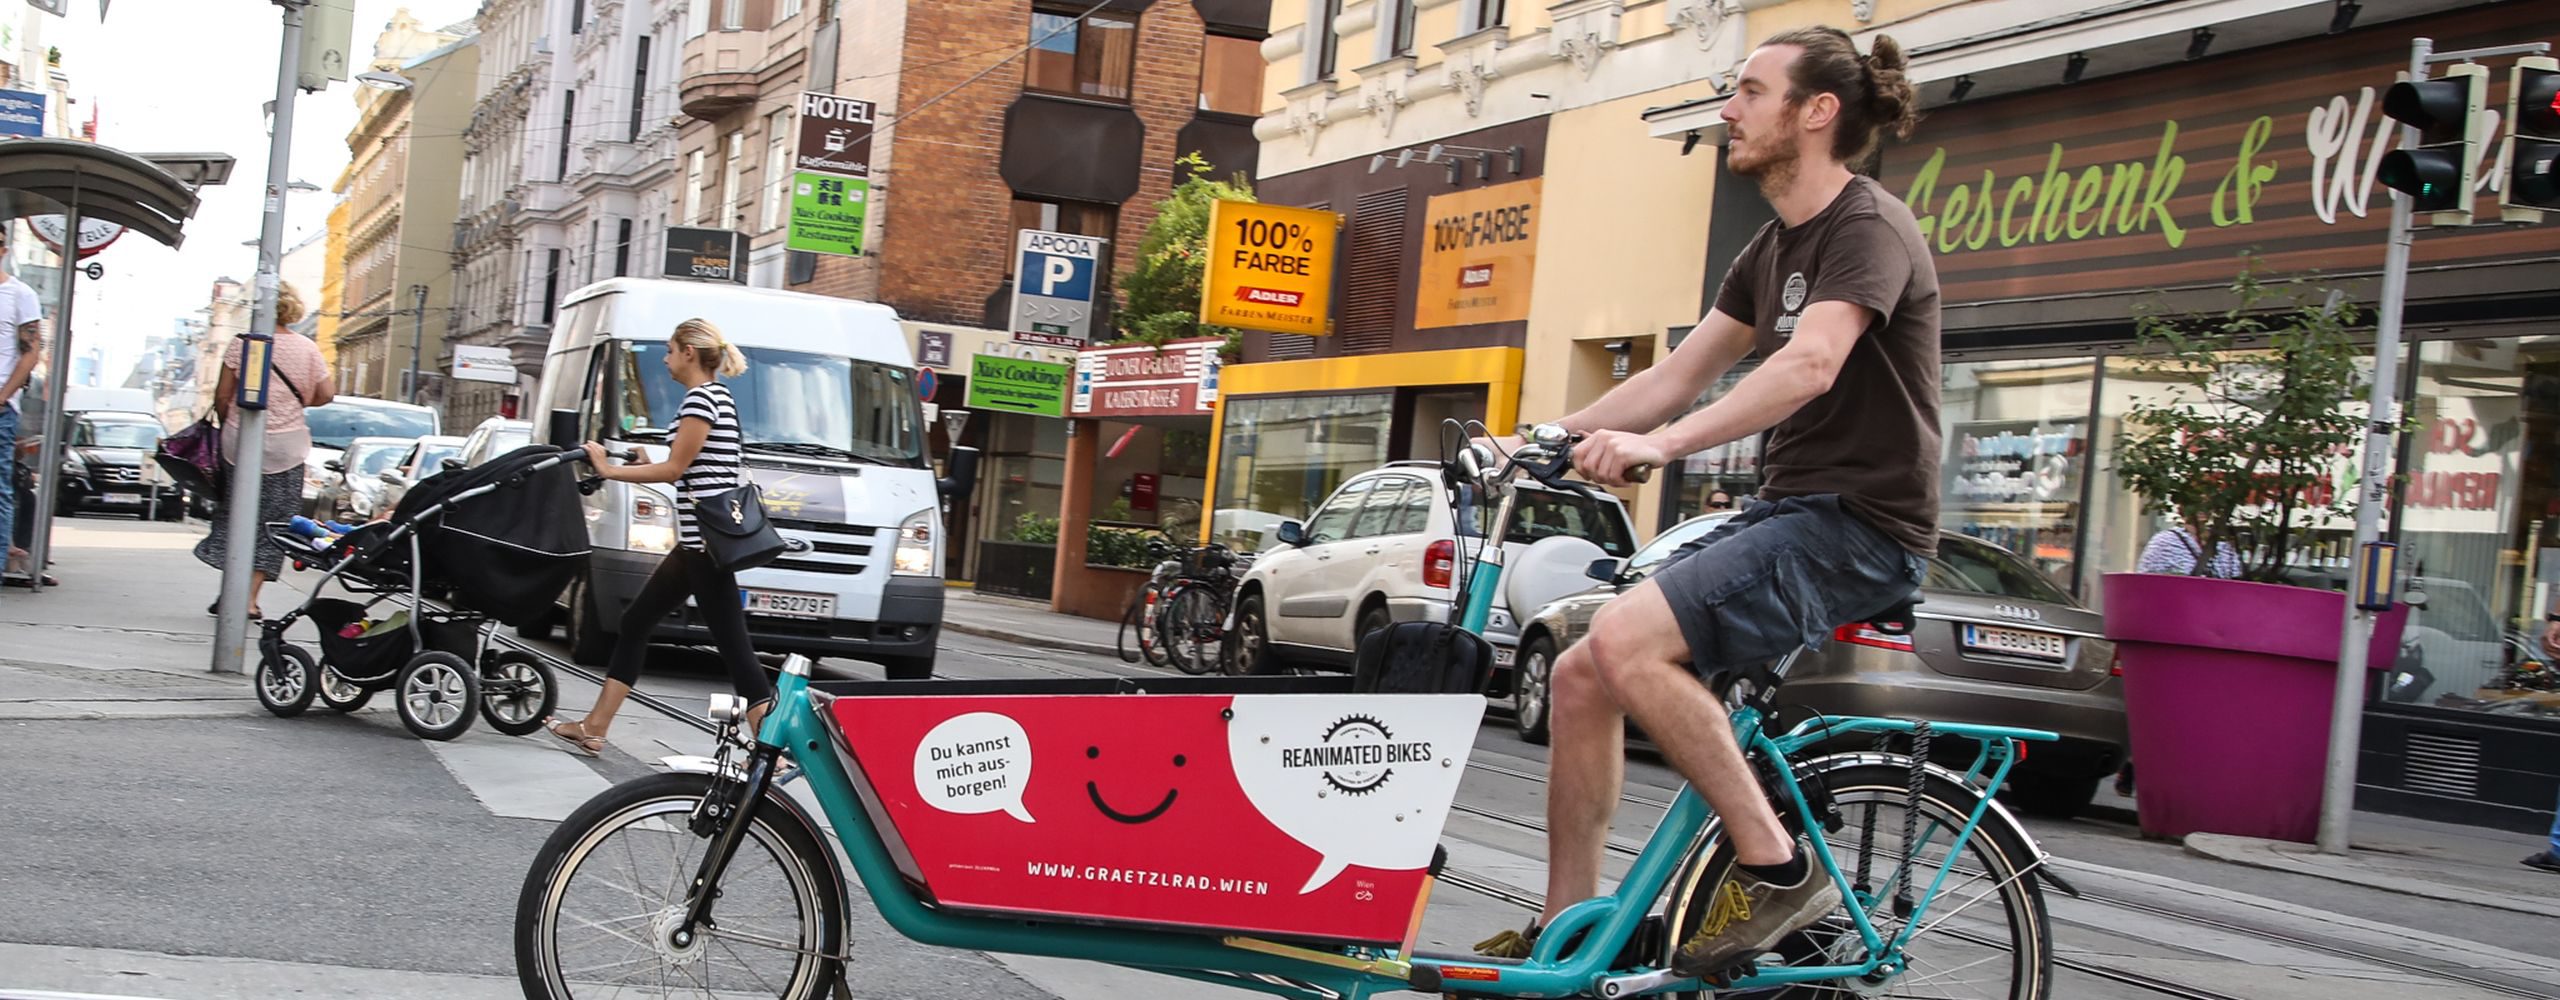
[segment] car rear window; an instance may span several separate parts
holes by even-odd
[[[2071,596],[2013,555],[1985,543],[1963,536],[1940,534],[1937,556],[1930,560],[1924,588],[1971,593],[2077,607]]]
[[[1517,492],[1513,522],[1504,542],[1526,544],[1562,535],[1588,539],[1613,558],[1627,557],[1634,549],[1628,525],[1619,509],[1598,500],[1540,489],[1520,488]],[[1474,537],[1481,537],[1492,512],[1492,504],[1480,504],[1473,514]]]

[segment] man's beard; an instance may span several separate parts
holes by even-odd
[[[1728,167],[1735,175],[1754,179],[1764,192],[1783,190],[1796,174],[1800,156],[1794,130],[1781,128],[1780,134],[1756,144],[1747,140],[1735,143],[1728,155]],[[1757,154],[1755,159],[1735,154],[1745,152]]]

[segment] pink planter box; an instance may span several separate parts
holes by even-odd
[[[2118,645],[2137,782],[2137,812],[2144,835],[2171,838],[2206,832],[2308,843],[2316,837],[2346,594],[2307,588],[2159,574],[2115,573],[2104,575],[2106,633]],[[2368,667],[2385,669],[2395,660],[2408,609],[2399,604],[2376,618]]]

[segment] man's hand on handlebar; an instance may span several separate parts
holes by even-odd
[[[1573,449],[1572,466],[1584,476],[1602,486],[1621,487],[1649,480],[1651,472],[1667,463],[1669,449],[1653,435],[1603,429],[1588,433]]]

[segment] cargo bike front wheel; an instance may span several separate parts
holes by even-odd
[[[772,997],[778,1000],[818,1000],[837,979],[844,939],[844,885],[812,826],[777,793],[769,793],[752,813],[716,883],[713,909],[688,932],[689,884],[725,829],[743,792],[741,783],[695,772],[673,772],[628,781],[588,801],[556,828],[538,854],[521,890],[516,925],[517,964],[525,995],[536,1000],[576,1000],[617,997],[635,989],[657,997]]]

